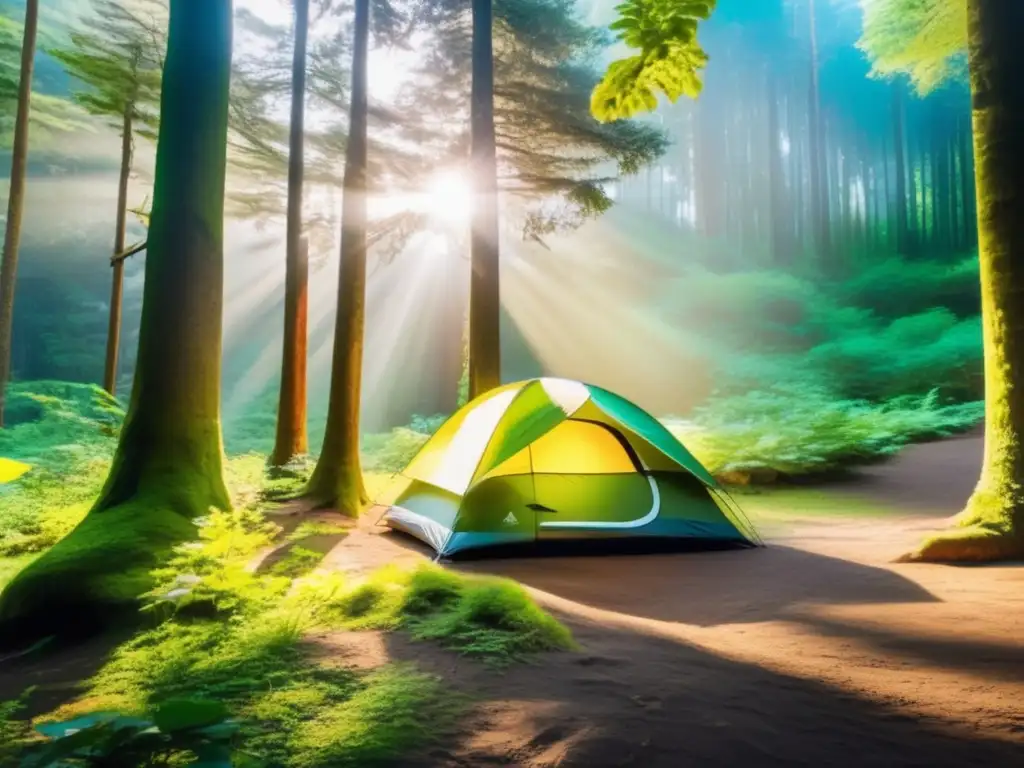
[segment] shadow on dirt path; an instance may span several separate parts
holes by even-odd
[[[384,637],[390,658],[413,661],[443,676],[456,688],[473,692],[480,703],[460,732],[420,759],[401,763],[407,766],[463,766],[516,765],[524,768],[642,766],[650,768],[764,766],[930,768],[1020,765],[1024,759],[1024,743],[1002,739],[940,717],[921,716],[903,709],[901,700],[879,701],[811,679],[781,674],[757,665],[727,659],[690,645],[629,630],[568,619],[585,652],[552,654],[502,674],[409,641],[399,634]]]

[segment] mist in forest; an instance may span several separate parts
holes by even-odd
[[[882,400],[941,388],[941,397],[961,402],[980,398],[981,351],[978,312],[973,174],[968,91],[956,82],[922,99],[906,81],[875,79],[857,41],[861,34],[861,6],[853,2],[724,0],[699,35],[710,56],[701,97],[664,105],[643,119],[666,131],[671,143],[663,158],[636,174],[605,183],[616,204],[610,212],[569,232],[527,239],[507,215],[502,235],[503,378],[512,380],[545,373],[586,380],[623,393],[659,415],[685,416],[716,393],[745,392],[767,385],[828,387],[837,397]],[[23,259],[19,274],[13,358],[16,379],[100,380],[108,307],[110,238],[115,214],[117,137],[102,126],[75,136],[74,152],[57,164],[36,164],[29,182]],[[371,254],[363,428],[373,433],[455,407],[461,374],[469,259],[459,240],[426,232],[412,236],[397,255]],[[259,411],[272,423],[281,356],[284,266],[284,217],[227,221],[224,413],[229,446],[235,422]],[[338,260],[336,237],[313,248],[310,299],[310,410],[315,415],[326,408]],[[132,374],[145,256],[140,253],[127,264],[119,391],[127,393]],[[396,104],[419,87],[398,54],[379,50],[371,94],[380,105]],[[152,148],[141,147],[129,202],[144,204],[152,167]],[[579,15],[590,24],[605,25],[614,15],[610,3],[583,3]],[[270,3],[238,4],[273,21]],[[134,223],[128,241],[144,238],[142,225]],[[228,187],[247,183],[229,168]]]

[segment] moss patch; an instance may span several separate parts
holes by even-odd
[[[1021,507],[1014,503],[1016,493],[987,493],[981,490],[973,495],[964,511],[955,519],[953,527],[927,538],[919,549],[901,558],[903,562],[975,563],[1024,560],[1024,530],[1017,523],[1022,517]]]
[[[95,631],[115,614],[134,603],[153,583],[151,571],[176,543],[194,537],[196,528],[189,520],[145,497],[87,516],[71,533],[18,573],[0,595],[0,635],[28,643],[46,635]]]
[[[408,665],[388,665],[368,673],[319,666],[301,651],[303,621],[298,615],[279,606],[277,610],[246,616],[246,620],[227,624],[221,621],[172,621],[145,633],[121,647],[93,681],[89,693],[47,719],[64,719],[96,710],[113,710],[130,714],[148,714],[168,699],[185,697],[222,701],[242,724],[241,749],[273,764],[299,768],[330,765],[370,766],[400,757],[442,735],[460,710],[459,700],[443,693],[441,681]]]
[[[307,587],[309,593],[298,596],[315,614],[318,623],[354,629],[405,630],[416,640],[435,642],[463,654],[480,658],[492,664],[503,665],[519,660],[532,653],[575,648],[575,643],[569,630],[537,605],[520,585],[512,581],[493,577],[463,576],[432,565],[423,565],[410,571],[389,567],[376,572],[363,582],[347,587],[329,579]]]

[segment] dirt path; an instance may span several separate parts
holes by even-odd
[[[821,493],[805,494],[799,506],[757,514],[765,499],[749,498],[745,506],[771,545],[763,550],[695,554],[490,560],[457,567],[516,578],[571,627],[582,650],[548,655],[502,674],[395,634],[339,633],[318,639],[322,651],[343,662],[373,666],[389,660],[411,660],[437,673],[478,702],[458,732],[430,752],[399,763],[405,768],[506,765],[528,768],[637,766],[643,768],[759,768],[772,766],[912,768],[1024,767],[1024,567],[956,568],[893,564],[891,560],[959,509],[972,488],[980,459],[980,440],[969,438],[913,447],[897,460]],[[386,564],[419,562],[425,552],[409,540],[372,528],[371,520],[336,544],[323,563],[329,567],[364,573]],[[892,514],[837,513],[836,503],[848,509],[883,504]],[[91,665],[101,657],[95,652],[82,657]]]
[[[892,564],[890,560],[959,508],[972,487],[981,455],[977,438],[915,447],[898,460],[836,490],[877,500],[892,499],[893,516],[849,519],[831,513],[825,522],[772,520],[765,523],[771,546],[763,550],[699,554],[483,561],[458,567],[517,578],[572,627],[583,651],[554,655],[502,675],[393,636],[363,635],[346,639],[348,653],[418,660],[482,700],[475,717],[451,743],[420,760],[421,765],[618,766],[1007,766],[1024,764],[1024,569],[1017,567],[959,568]],[[423,556],[403,538],[366,531],[355,533],[330,555],[333,566],[360,570]]]

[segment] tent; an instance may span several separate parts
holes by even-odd
[[[573,539],[669,538],[757,546],[761,539],[712,476],[660,422],[630,401],[598,387],[563,379],[541,378],[505,385],[476,398],[448,419],[417,453],[392,488],[382,520],[388,527],[415,536],[430,545],[441,558],[482,547]]]

